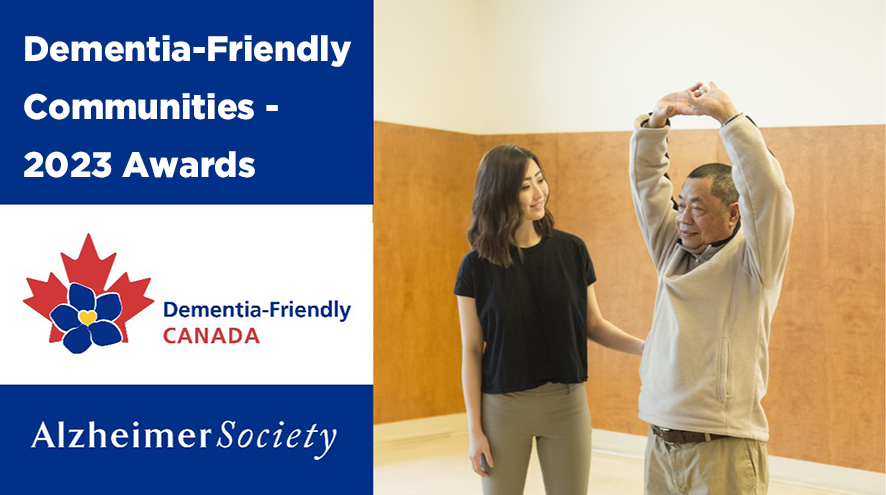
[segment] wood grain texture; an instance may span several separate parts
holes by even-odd
[[[770,389],[763,403],[771,423],[770,453],[820,462],[884,472],[884,240],[884,126],[835,127],[764,129],[763,133],[770,148],[782,164],[788,184],[794,196],[796,215],[782,297],[772,325]]]
[[[374,418],[377,423],[452,413],[464,408],[460,383],[460,338],[456,302],[453,290],[457,270],[462,257],[469,250],[466,235],[479,150],[476,136],[375,122],[374,283]]]
[[[633,211],[627,176],[629,132],[474,136],[376,122],[375,131],[375,421],[379,423],[464,411],[460,386],[460,345],[457,314],[452,288],[459,261],[469,248],[465,236],[476,169],[483,152],[506,141],[530,148],[540,157],[552,190],[550,205],[558,228],[579,235],[588,245],[598,277],[595,289],[605,317],[632,334],[644,337],[651,324],[656,278]],[[767,447],[773,455],[884,472],[884,264],[884,125],[763,129],[765,140],[781,163],[794,198],[796,216],[782,297],[772,325],[769,393],[764,402],[773,435]],[[645,435],[647,425],[637,418],[638,358],[609,351],[590,343],[588,394],[595,428]],[[715,130],[675,131],[670,134],[671,177],[678,186],[694,166],[713,161],[730,162]]]

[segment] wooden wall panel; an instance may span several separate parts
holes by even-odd
[[[768,145],[782,163],[788,185],[793,193],[796,212],[787,272],[779,307],[774,318],[770,347],[771,363],[769,392],[764,402],[771,425],[770,452],[774,454],[884,472],[884,241],[884,126],[849,126],[770,129],[763,130]]]
[[[475,171],[482,153],[499,143],[510,142],[531,148],[541,159],[552,189],[550,207],[559,228],[581,236],[588,245],[597,273],[596,294],[606,317],[629,332],[644,337],[651,322],[656,280],[652,264],[641,238],[631,202],[627,174],[629,132],[472,136],[376,123],[376,366],[376,423],[464,411],[459,384],[460,359],[457,314],[451,288],[458,262],[468,247],[464,237]],[[797,211],[786,280],[772,330],[770,388],[764,401],[772,431],[770,454],[884,472],[884,164],[884,126],[763,129],[767,143],[782,163]],[[589,345],[589,399],[594,427],[643,435],[647,426],[637,418],[638,359]],[[693,167],[712,161],[730,162],[715,130],[676,131],[670,136],[671,176],[678,186]],[[433,257],[417,259],[415,250],[392,247],[427,242],[431,234],[412,231],[425,217],[439,219]],[[460,172],[441,175],[435,164],[444,156],[457,157],[451,168]],[[421,282],[423,292],[399,280],[405,275]],[[421,327],[408,332],[397,329],[398,321]],[[429,372],[416,379],[416,366]],[[407,197],[389,198],[392,193],[402,194],[405,187]]]
[[[479,150],[476,136],[375,122],[374,283],[374,418],[378,423],[464,411],[460,382],[460,337],[455,297],[452,292],[459,262],[468,249],[466,234]]]

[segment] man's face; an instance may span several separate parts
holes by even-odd
[[[705,178],[687,179],[684,183],[678,199],[678,213],[676,219],[677,228],[683,247],[692,253],[699,254],[705,250],[711,243],[726,239],[730,236],[739,218],[738,209],[738,203],[724,206],[720,199],[711,194],[712,177]]]

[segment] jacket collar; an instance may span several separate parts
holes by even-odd
[[[732,233],[728,238],[709,244],[701,254],[690,253],[682,244],[682,239],[677,239],[677,244],[686,252],[696,258],[696,261],[700,262],[703,260],[708,260],[715,254],[725,245],[735,237],[739,231],[741,226],[741,220],[739,220],[734,228]]]

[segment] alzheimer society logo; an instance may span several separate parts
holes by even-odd
[[[27,278],[33,296],[23,302],[52,323],[49,338],[50,343],[62,342],[65,348],[76,355],[86,351],[93,345],[106,346],[128,341],[126,322],[155,301],[144,297],[150,278],[131,282],[126,272],[112,285],[105,289],[116,252],[103,260],[99,258],[91,237],[87,235],[78,258],[74,259],[61,253],[69,285],[65,286],[52,272],[46,282]]]

